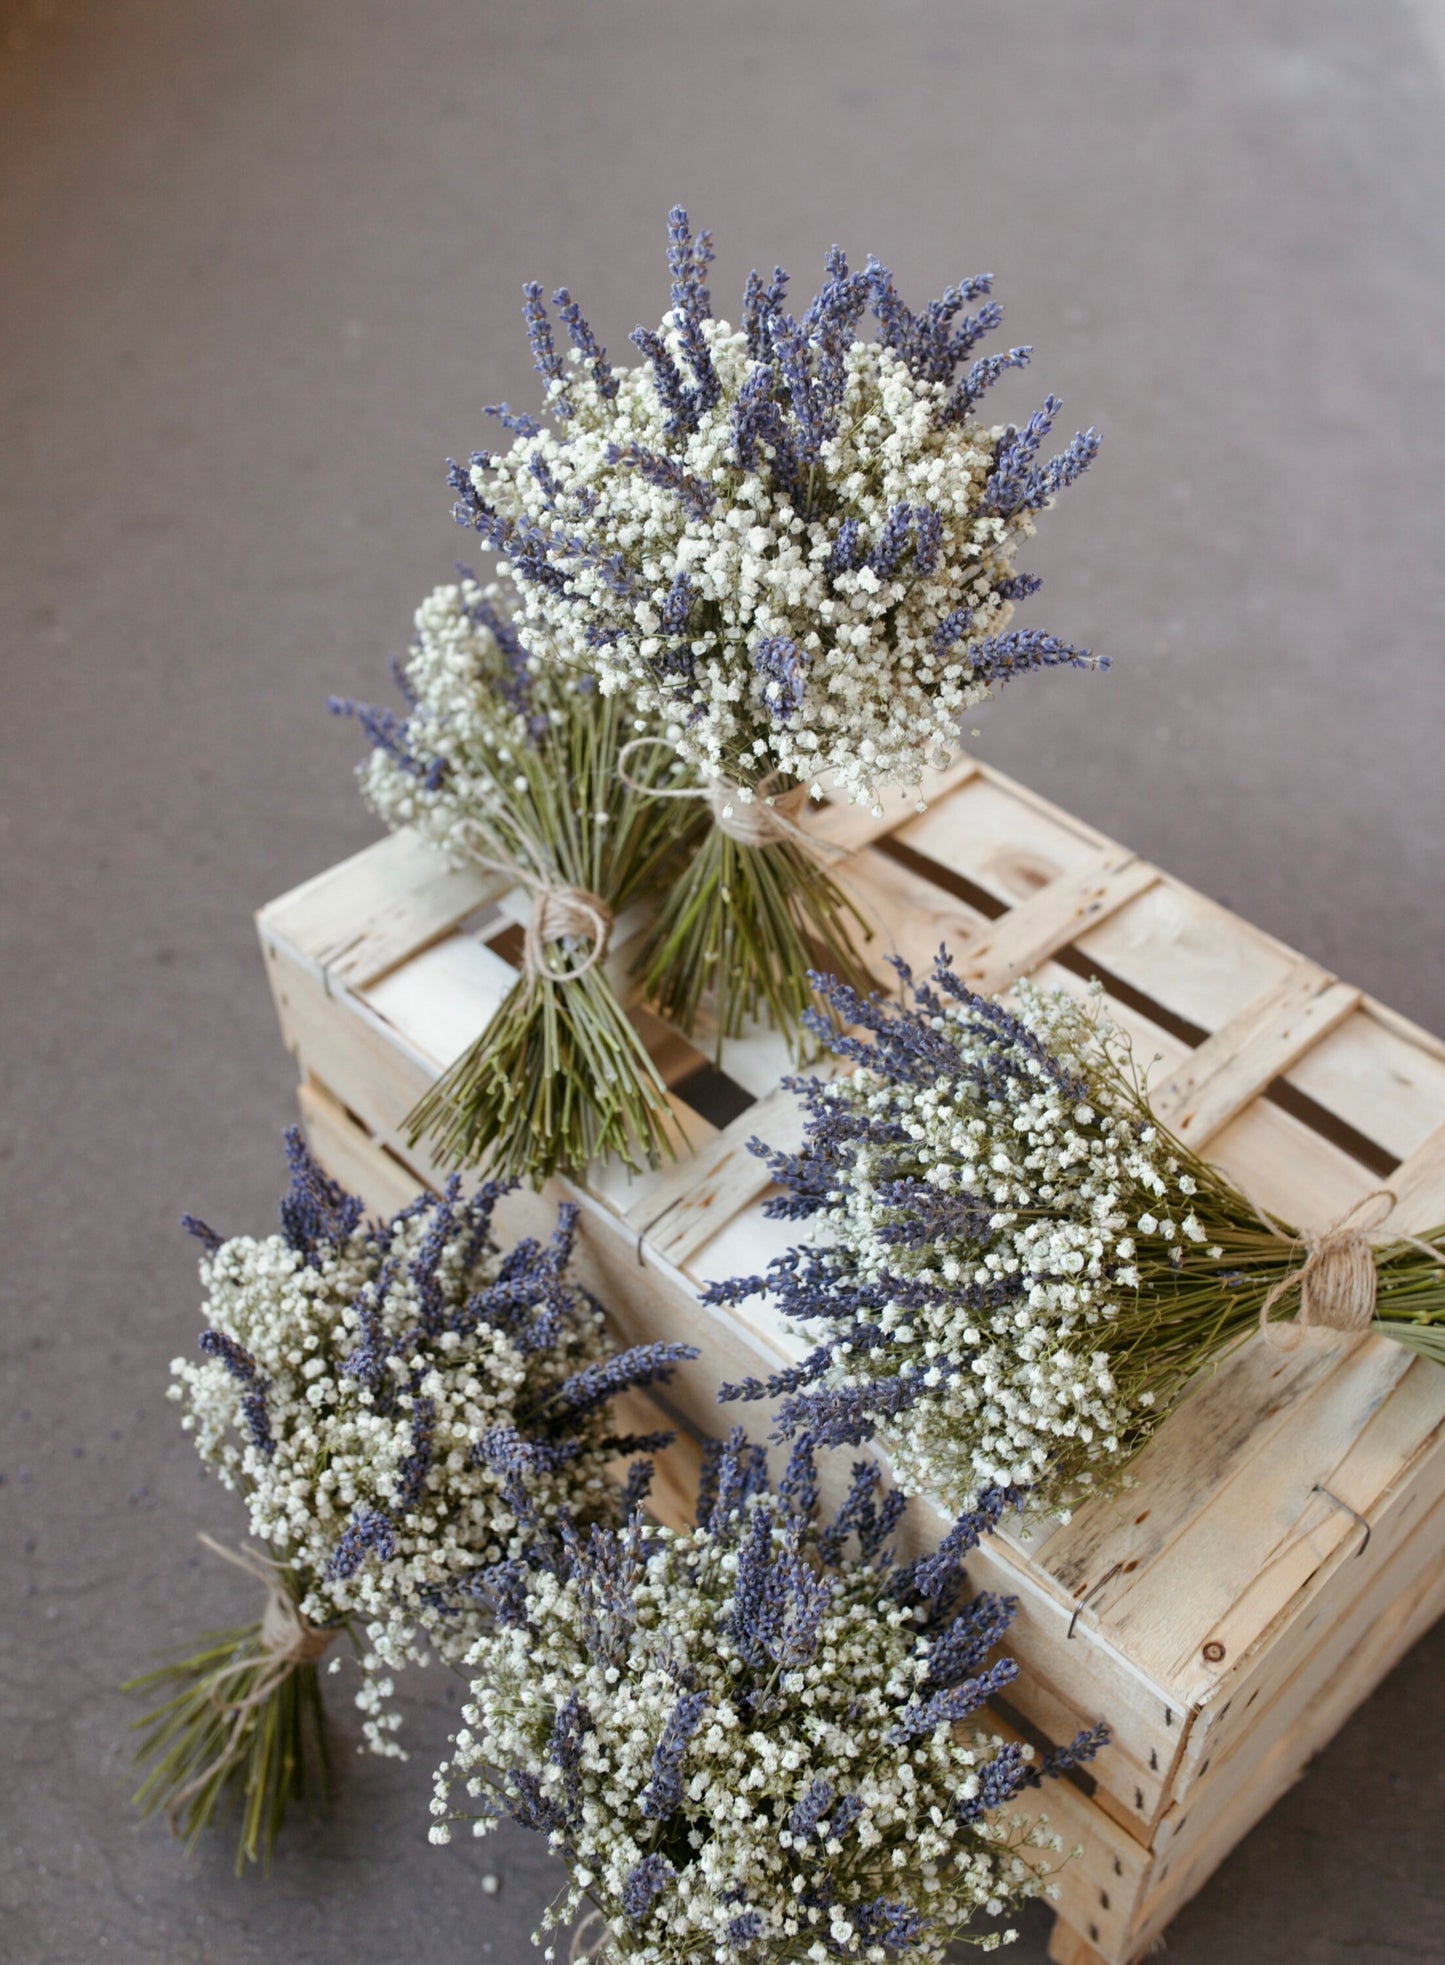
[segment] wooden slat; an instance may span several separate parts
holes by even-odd
[[[1204,1499],[1230,1481],[1261,1452],[1288,1416],[1339,1369],[1342,1354],[1322,1341],[1303,1345],[1291,1353],[1274,1352],[1261,1341],[1250,1341],[1201,1378],[1191,1395],[1173,1412],[1132,1466],[1133,1486],[1078,1508],[1068,1523],[1045,1534],[1032,1559],[1073,1601],[1088,1595],[1115,1563],[1130,1565],[1130,1577],[1153,1564],[1196,1515]],[[1127,1586],[1127,1576],[1105,1597],[1105,1605],[1117,1602]]]
[[[1191,1703],[1201,1699],[1239,1651],[1254,1643],[1328,1554],[1358,1532],[1350,1518],[1314,1491],[1320,1483],[1334,1489],[1342,1463],[1377,1408],[1409,1370],[1413,1359],[1403,1348],[1378,1339],[1366,1341],[1272,1429],[1266,1442],[1222,1480],[1214,1480],[1207,1465],[1199,1468],[1201,1503],[1152,1563],[1127,1579],[1128,1584],[1100,1618],[1115,1643]],[[1375,1493],[1398,1465],[1386,1444],[1385,1463],[1374,1468]],[[1307,1339],[1321,1349],[1338,1346],[1335,1338]],[[1248,1612],[1230,1616],[1249,1594]],[[1226,1642],[1215,1637],[1227,1625]]]
[[[1360,1001],[1360,992],[1332,978],[1312,964],[1303,961],[1219,1029],[1192,1053],[1187,1063],[1156,1089],[1151,1100],[1157,1115],[1192,1147],[1203,1145],[1315,1043],[1350,1015]]]
[[[1026,796],[997,773],[985,770],[970,778],[959,790],[895,829],[896,840],[948,870],[960,873],[1010,906],[1018,905],[1078,866],[1096,860],[1099,853],[1121,850],[1084,825]]]
[[[1445,1223],[1445,1123],[1441,1124],[1391,1175],[1388,1184],[1396,1196],[1396,1205],[1381,1233],[1387,1235],[1393,1229],[1418,1235],[1438,1228]]]
[[[1006,913],[962,952],[958,964],[959,974],[973,989],[985,994],[1000,992],[1072,941],[1090,925],[1119,910],[1159,880],[1158,870],[1121,849],[1094,854]]]
[[[343,984],[362,988],[453,927],[512,884],[502,877],[472,869],[457,869],[411,830],[395,832],[263,909],[257,919],[264,940],[284,941],[308,962]]]
[[[1128,983],[1168,1011],[1207,1032],[1215,1031],[1281,978],[1300,958],[1226,909],[1165,875],[1127,908],[1079,934],[1076,952]]]
[[[1260,1729],[1252,1738],[1249,1769],[1241,1768],[1228,1804],[1218,1817],[1195,1824],[1193,1809],[1181,1803],[1178,1820],[1171,1824],[1174,1846],[1160,1864],[1131,1939],[1137,1948],[1145,1948],[1207,1880],[1244,1834],[1261,1819],[1393,1666],[1445,1611],[1445,1553],[1436,1545],[1435,1555],[1384,1614],[1369,1622],[1348,1657],[1348,1669],[1338,1672],[1289,1730],[1282,1734]]]
[[[1236,1662],[1199,1711],[1172,1782],[1177,1798],[1191,1796],[1206,1783],[1232,1779],[1233,1759],[1256,1731],[1282,1730],[1285,1714],[1298,1708],[1302,1675],[1345,1671],[1362,1615],[1368,1623],[1387,1614],[1402,1584],[1395,1580],[1402,1551],[1424,1536],[1439,1543],[1445,1497],[1440,1471],[1445,1462],[1445,1436],[1437,1425],[1413,1462],[1408,1462],[1390,1491],[1369,1503],[1370,1481],[1358,1484],[1358,1471],[1344,1464],[1319,1500],[1352,1521],[1353,1530],[1317,1565],[1291,1601],[1286,1616],[1262,1627],[1256,1611],[1248,1622],[1264,1639],[1231,1654]],[[1377,1417],[1375,1432],[1389,1426],[1393,1410],[1410,1423],[1406,1408],[1423,1387],[1412,1370]],[[1363,1488],[1363,1521],[1353,1521],[1348,1512]],[[1221,1625],[1215,1635],[1229,1650],[1232,1633]]]
[[[1366,999],[1358,1011],[1301,1056],[1285,1073],[1288,1083],[1398,1158],[1404,1159],[1420,1147],[1445,1114],[1445,1062],[1433,1046],[1420,1043]]]
[[[961,956],[992,926],[989,919],[909,867],[878,852],[862,852],[838,873],[839,882],[856,901],[873,934],[860,951],[879,987],[895,990],[898,978],[887,957],[897,954],[918,974],[926,973],[941,945]]]
[[[881,812],[875,813],[868,804],[847,802],[846,797],[832,792],[823,806],[809,808],[801,822],[806,830],[840,851],[857,852],[914,815],[921,802],[926,807],[936,804],[977,775],[979,767],[973,758],[961,754],[944,771],[928,771],[917,789],[889,788],[880,797]]]
[[[692,1158],[669,1170],[641,1203],[628,1209],[628,1221],[663,1256],[680,1266],[718,1233],[739,1210],[763,1195],[771,1184],[765,1161],[747,1151],[747,1141],[756,1134],[778,1150],[796,1151],[802,1140],[802,1120],[797,1100],[793,1095],[777,1089],[753,1106]]]

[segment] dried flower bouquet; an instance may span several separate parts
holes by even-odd
[[[554,295],[571,347],[560,352],[539,286],[529,285],[524,311],[549,423],[497,406],[512,443],[452,468],[458,515],[501,558],[522,595],[522,638],[621,696],[636,722],[626,770],[664,743],[674,749],[715,816],[686,877],[668,892],[641,962],[645,987],[664,1015],[690,1030],[710,994],[721,1039],[759,1015],[796,1036],[809,1001],[809,966],[860,980],[853,936],[863,925],[809,840],[804,815],[809,792],[873,801],[885,785],[916,786],[956,748],[964,713],[1010,676],[1060,664],[1099,667],[1091,655],[1045,632],[1009,626],[1015,603],[1040,585],[1014,565],[1038,515],[1095,457],[1097,435],[1082,431],[1047,461],[1040,454],[1060,404],[1051,396],[1023,428],[982,422],[986,391],[1030,352],[974,353],[1001,318],[986,276],[963,282],[914,315],[876,259],[854,271],[834,248],[823,287],[796,319],[786,308],[787,275],[749,277],[739,329],[713,317],[707,281],[712,246],[678,208],[670,219],[671,308],[657,329],[633,332],[643,364],[614,370],[568,291]]]
[[[967,1594],[962,1561],[1014,1497],[997,1489],[960,1520],[932,1556],[900,1564],[890,1546],[904,1508],[901,1495],[881,1493],[876,1466],[861,1465],[837,1518],[821,1523],[812,1449],[796,1449],[776,1494],[767,1487],[765,1455],[736,1434],[706,1456],[694,1527],[679,1531],[647,1526],[637,1514],[622,1528],[548,1530],[539,1520],[529,1557],[492,1573],[497,1619],[473,1649],[471,1702],[437,1785],[433,1841],[448,1841],[458,1820],[483,1836],[507,1817],[544,1834],[570,1873],[535,1942],[590,1908],[591,1957],[649,1965],[694,1961],[938,1960],[978,1913],[995,1916],[1047,1887],[1040,1850],[1057,1846],[1039,1824],[997,1814],[1018,1792],[1091,1757],[1106,1736],[1096,1727],[1044,1761],[990,1733],[981,1707],[1016,1674],[1011,1660],[986,1661],[1011,1620],[1008,1600]]]
[[[520,974],[487,1026],[421,1101],[407,1123],[412,1142],[427,1136],[443,1166],[471,1167],[485,1159],[488,1173],[540,1186],[550,1175],[612,1156],[633,1170],[658,1164],[675,1150],[676,1136],[662,1083],[604,965],[615,919],[641,897],[652,894],[699,826],[693,807],[667,796],[681,769],[669,751],[653,749],[625,773],[618,762],[632,728],[620,702],[601,695],[593,681],[525,650],[510,616],[511,594],[462,576],[460,583],[439,588],[418,609],[410,657],[398,676],[408,713],[338,701],[333,708],[357,716],[374,749],[360,772],[365,797],[389,826],[414,826],[459,865],[477,865],[513,876],[533,896]]]
[[[723,1388],[722,1397],[783,1396],[780,1431],[830,1445],[882,1437],[900,1487],[964,1507],[996,1483],[1025,1489],[1035,1510],[1066,1509],[1117,1478],[1197,1372],[1263,1325],[1275,1343],[1297,1344],[1296,1321],[1378,1332],[1445,1362],[1445,1227],[1424,1238],[1369,1239],[1391,1202],[1382,1191],[1321,1237],[1276,1222],[1156,1120],[1127,1040],[1091,1001],[1019,987],[1012,1007],[969,993],[941,954],[928,984],[898,964],[907,1001],[895,1006],[815,977],[832,1014],[815,1026],[857,1070],[833,1081],[798,1083],[807,1118],[802,1153],[769,1157],[782,1193],[769,1212],[817,1224],[811,1239],[777,1258],[766,1275],[718,1282],[707,1293],[718,1304],[766,1291],[817,1346],[803,1361],[768,1381]],[[837,1036],[832,1018],[867,1034]]]
[[[373,1752],[398,1755],[392,1673],[430,1654],[457,1661],[485,1626],[484,1580],[524,1546],[535,1508],[562,1509],[580,1526],[617,1520],[622,1503],[604,1468],[616,1455],[656,1448],[671,1436],[617,1437],[608,1410],[618,1391],[662,1380],[693,1350],[669,1343],[613,1352],[597,1304],[568,1279],[575,1212],[564,1208],[550,1242],[523,1241],[503,1255],[489,1237],[498,1183],[464,1200],[455,1181],[444,1196],[425,1195],[386,1223],[365,1222],[361,1203],[323,1175],[294,1131],[286,1140],[292,1179],[277,1236],[223,1240],[198,1221],[207,1316],[199,1361],[176,1360],[172,1392],[200,1455],[244,1501],[257,1544],[239,1559],[267,1584],[266,1613],[256,1625],[210,1639],[194,1654],[132,1683],[162,1700],[143,1721],[140,1759],[155,1762],[136,1799],[146,1811],[165,1806],[178,1832],[193,1840],[234,1793],[243,1803],[237,1866],[269,1853],[291,1800],[314,1795],[324,1784],[324,1734],[317,1665],[336,1640],[349,1641],[360,1669],[364,1740]]]

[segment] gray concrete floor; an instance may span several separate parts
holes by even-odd
[[[270,1222],[292,1089],[251,936],[250,910],[372,836],[349,779],[356,740],[324,715],[326,693],[377,690],[416,600],[466,543],[449,525],[440,459],[478,442],[483,401],[533,399],[517,301],[524,277],[572,284],[612,347],[664,307],[663,214],[679,198],[719,235],[718,295],[734,296],[752,260],[812,274],[831,240],[887,257],[912,295],[984,266],[998,274],[1011,337],[1037,344],[1033,376],[1108,439],[1094,476],[1050,521],[1035,563],[1052,576],[1036,618],[1115,657],[1111,675],[1028,683],[984,723],[988,756],[1409,1013],[1445,1026],[1439,923],[1442,369],[1445,10],[1438,0],[1214,0],[1210,6],[986,0],[610,0],[408,0],[0,0],[4,742],[6,1323],[0,1455],[7,1772],[0,1954],[24,1961],[514,1960],[556,1877],[521,1832],[466,1851],[429,1851],[422,1788],[447,1720],[443,1684],[416,1686],[411,1774],[358,1760],[327,1833],[298,1833],[268,1880],[233,1881],[221,1848],[191,1859],[128,1816],[123,1678],[156,1648],[247,1610],[246,1585],[193,1553],[195,1530],[235,1531],[227,1499],[201,1479],[162,1399],[167,1359],[192,1343],[197,1293],[183,1207],[237,1230]],[[1445,1736],[1445,1632],[1424,1642],[1177,1923],[1169,1951],[1191,1965],[1445,1957],[1439,1851]],[[1015,1957],[1041,1959],[1046,1920],[1032,1917]]]

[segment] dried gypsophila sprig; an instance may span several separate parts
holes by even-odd
[[[986,1661],[1011,1621],[1011,1600],[967,1594],[964,1559],[1017,1496],[997,1489],[957,1522],[930,1556],[900,1563],[891,1547],[905,1504],[881,1489],[877,1465],[860,1464],[836,1517],[822,1521],[812,1448],[798,1447],[775,1494],[768,1487],[765,1454],[737,1433],[706,1451],[694,1527],[680,1531],[643,1525],[538,1535],[528,1560],[496,1574],[497,1622],[473,1650],[471,1701],[437,1784],[432,1840],[446,1842],[458,1820],[483,1836],[507,1818],[545,1834],[569,1875],[535,1943],[590,1905],[607,1927],[603,1957],[649,1965],[694,1961],[939,1960],[976,1915],[996,1916],[1048,1887],[1041,1851],[1058,1846],[1042,1825],[998,1812],[1022,1791],[1090,1758],[1107,1737],[1098,1726],[1036,1764],[1030,1749],[990,1734],[982,1707],[1016,1675],[1011,1660]],[[993,1949],[1004,1933],[974,1940]]]
[[[484,1029],[419,1102],[404,1127],[412,1144],[426,1137],[443,1167],[473,1167],[539,1186],[556,1171],[577,1171],[610,1156],[636,1172],[671,1157],[678,1141],[664,1086],[603,965],[615,917],[657,888],[700,824],[691,806],[651,794],[676,784],[678,761],[657,746],[620,771],[620,749],[635,733],[621,703],[601,695],[592,681],[528,653],[510,616],[513,597],[495,584],[484,589],[463,572],[459,583],[437,588],[417,610],[413,645],[399,677],[407,714],[338,700],[331,707],[357,716],[374,749],[359,773],[367,803],[393,828],[412,826],[456,863],[510,873],[534,897],[520,973]]]
[[[857,1071],[829,1083],[798,1082],[806,1118],[802,1152],[767,1156],[782,1193],[769,1213],[816,1223],[812,1238],[774,1261],[766,1275],[711,1284],[707,1300],[732,1304],[764,1290],[817,1348],[771,1380],[724,1387],[722,1397],[780,1397],[779,1430],[833,1445],[882,1437],[899,1486],[958,1507],[995,1482],[1028,1489],[1031,1509],[1066,1511],[1086,1495],[1112,1486],[1199,1370],[1256,1330],[1288,1317],[1296,1288],[1326,1299],[1314,1321],[1369,1327],[1445,1361],[1445,1230],[1370,1247],[1349,1220],[1321,1239],[1276,1222],[1158,1122],[1126,1038],[1102,1013],[1097,986],[1088,1001],[1020,985],[1010,1006],[974,995],[956,979],[945,950],[925,984],[897,963],[907,1002],[896,1006],[814,978],[833,1015],[816,1026]],[[1363,1315],[1329,1312],[1331,1254],[1371,1282]],[[868,1034],[837,1036],[834,1019]]]
[[[1060,405],[1051,395],[1023,427],[983,425],[980,404],[999,375],[1028,361],[1029,349],[974,353],[1001,318],[987,276],[964,281],[914,315],[876,259],[853,271],[837,247],[826,257],[827,282],[797,319],[785,309],[787,274],[749,278],[741,330],[713,317],[707,282],[712,246],[678,208],[670,216],[671,309],[658,328],[633,333],[644,365],[614,370],[566,289],[554,297],[572,346],[559,352],[538,285],[528,286],[524,313],[552,427],[497,406],[512,445],[451,468],[459,518],[504,560],[523,597],[524,618],[561,660],[592,671],[637,710],[645,733],[662,729],[701,781],[725,785],[721,806],[782,798],[829,775],[848,798],[873,801],[885,784],[915,785],[957,747],[962,715],[1008,677],[1049,666],[1102,667],[1088,652],[1041,631],[1010,629],[1013,604],[1041,584],[1014,566],[1038,514],[1093,461],[1098,434],[1082,431],[1049,461],[1039,455]],[[848,910],[834,883],[794,838],[739,849],[720,829],[689,890],[665,906],[643,963],[646,986],[667,1015],[691,1029],[704,985],[715,986],[725,1036],[760,1008],[793,1031],[807,1003],[800,943],[810,936],[821,964],[858,981]]]
[[[245,1796],[239,1864],[269,1850],[286,1809],[315,1771],[323,1718],[315,1670],[331,1639],[346,1637],[358,1655],[364,1741],[373,1752],[398,1756],[392,1673],[431,1654],[455,1663],[486,1623],[485,1578],[526,1546],[535,1509],[562,1510],[577,1524],[616,1520],[623,1505],[605,1469],[618,1454],[657,1447],[669,1435],[617,1436],[609,1412],[616,1393],[663,1380],[695,1350],[671,1343],[614,1351],[598,1304],[568,1276],[577,1210],[564,1206],[550,1241],[522,1240],[504,1254],[491,1241],[491,1213],[505,1186],[489,1182],[465,1200],[455,1179],[442,1196],[425,1194],[387,1222],[366,1222],[361,1202],[324,1175],[295,1131],[286,1135],[291,1177],[278,1236],[223,1240],[198,1221],[206,1299],[201,1362],[176,1359],[171,1394],[201,1456],[246,1504],[250,1531],[266,1554],[268,1609],[260,1624],[210,1641],[195,1655],[138,1683],[174,1695],[145,1721],[141,1753],[157,1762],[138,1799],[147,1809],[166,1805],[183,1834],[198,1835],[234,1788]]]

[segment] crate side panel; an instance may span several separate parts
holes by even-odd
[[[1382,1340],[1368,1340],[1357,1355],[1325,1380],[1313,1397],[1296,1405],[1265,1447],[1228,1481],[1207,1484],[1208,1499],[1153,1564],[1133,1578],[1105,1615],[1111,1634],[1128,1655],[1193,1701],[1203,1700],[1230,1661],[1247,1652],[1285,1609],[1297,1615],[1303,1588],[1333,1552],[1358,1536],[1354,1521],[1317,1491],[1324,1485],[1368,1514],[1421,1443],[1404,1432],[1405,1420],[1397,1406],[1378,1428],[1371,1425],[1410,1368],[1410,1354]],[[1416,1426],[1438,1427],[1441,1408],[1433,1402],[1411,1414]]]
[[[1187,1804],[1181,1804],[1178,1819],[1170,1818],[1170,1853],[1160,1861],[1137,1928],[1138,1946],[1147,1947],[1290,1786],[1406,1651],[1445,1613],[1445,1552],[1437,1552],[1386,1617],[1377,1621],[1351,1654],[1350,1673],[1331,1682],[1288,1732],[1270,1738],[1258,1737],[1259,1759],[1248,1780],[1235,1787],[1232,1806],[1213,1821],[1196,1826]]]
[[[1372,1529],[1368,1544],[1357,1535],[1334,1554],[1306,1611],[1293,1617],[1278,1641],[1259,1647],[1238,1675],[1220,1688],[1227,1695],[1216,1712],[1207,1706],[1199,1716],[1175,1775],[1175,1798],[1194,1805],[1217,1788],[1240,1787],[1248,1779],[1257,1741],[1288,1731],[1327,1685],[1354,1677],[1353,1653],[1378,1620],[1398,1618],[1396,1607],[1427,1567],[1445,1552],[1445,1499],[1436,1465],[1410,1484]],[[1438,1440],[1431,1455],[1438,1462],[1445,1452]]]

